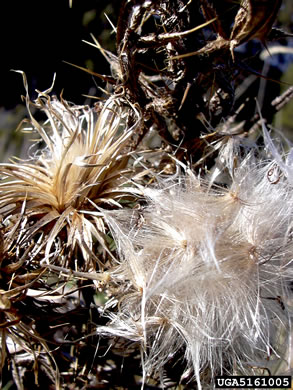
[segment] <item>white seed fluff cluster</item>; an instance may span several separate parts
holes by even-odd
[[[203,387],[205,372],[211,372],[208,381],[212,383],[214,375],[248,373],[257,362],[281,358],[280,351],[287,342],[283,335],[289,334],[290,323],[287,306],[292,275],[293,191],[288,165],[274,148],[271,152],[273,159],[259,162],[251,153],[237,163],[231,172],[231,182],[228,188],[213,185],[191,174],[170,179],[161,179],[156,187],[143,189],[145,203],[140,209],[126,210],[104,213],[118,247],[121,260],[111,275],[124,289],[124,295],[119,303],[117,313],[110,315],[111,320],[108,326],[98,327],[98,333],[116,335],[141,344],[144,379],[152,373],[162,371],[164,365],[180,351],[185,351],[186,368],[185,376],[193,375],[197,381],[199,390]]]

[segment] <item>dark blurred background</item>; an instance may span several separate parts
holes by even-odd
[[[69,0],[19,0],[17,1],[4,1],[0,2],[1,22],[0,46],[1,50],[1,73],[0,105],[8,109],[21,102],[20,96],[23,92],[22,80],[21,75],[11,72],[10,69],[23,70],[26,74],[28,79],[31,97],[35,98],[34,93],[35,88],[42,90],[46,89],[51,85],[54,73],[57,73],[54,91],[58,96],[64,88],[64,98],[80,104],[85,100],[82,94],[88,94],[95,90],[95,81],[93,77],[62,62],[65,61],[95,70],[101,73],[109,73],[108,65],[98,50],[82,42],[82,40],[92,41],[90,32],[110,50],[115,50],[115,34],[111,33],[112,28],[103,13],[107,13],[115,25],[117,21],[117,15],[119,7],[119,0],[72,0],[72,8],[69,7]]]

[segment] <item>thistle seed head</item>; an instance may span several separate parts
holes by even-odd
[[[142,361],[145,377],[162,369],[164,365],[180,351],[185,350],[186,368],[185,376],[192,371],[200,389],[205,381],[206,371],[210,372],[210,379],[219,374],[251,373],[257,362],[274,359],[280,356],[289,327],[289,318],[285,308],[289,291],[289,282],[292,277],[292,186],[284,176],[274,185],[269,179],[268,174],[277,164],[276,160],[259,162],[250,154],[234,168],[229,189],[213,185],[192,175],[187,178],[180,177],[172,183],[168,180],[160,179],[158,185],[144,190],[146,205],[142,210],[124,210],[105,213],[105,217],[112,230],[121,259],[112,275],[121,284],[128,280],[129,286],[120,302],[119,311],[111,316],[110,325],[96,329],[99,333],[118,335],[140,343],[142,352]]]
[[[104,221],[97,207],[115,208],[120,207],[119,200],[128,191],[123,188],[128,179],[129,142],[139,122],[139,112],[121,98],[110,97],[99,112],[84,106],[74,106],[63,100],[52,99],[45,93],[40,93],[34,105],[46,114],[47,120],[42,124],[37,122],[30,111],[30,103],[26,97],[31,121],[31,130],[36,130],[45,146],[27,161],[4,163],[0,165],[1,180],[0,185],[0,210],[9,236],[9,229],[13,229],[12,243],[23,250],[31,244],[33,239],[36,244],[27,256],[32,259],[38,254],[46,262],[51,262],[53,258],[60,259],[65,251],[68,255],[66,262],[70,263],[72,257],[78,257],[76,250],[80,251],[79,262],[84,270],[104,267],[97,255],[99,250],[92,250],[96,242],[106,252]],[[130,112],[134,120],[132,126],[128,128],[128,119]],[[41,242],[37,245],[38,240],[42,236]]]

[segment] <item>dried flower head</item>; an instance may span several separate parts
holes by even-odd
[[[157,187],[143,189],[146,204],[142,209],[126,210],[104,213],[116,240],[121,260],[112,274],[121,285],[122,296],[117,314],[111,314],[109,326],[97,327],[97,333],[120,336],[139,343],[141,347],[144,377],[163,370],[164,365],[180,351],[185,350],[186,370],[182,377],[190,377],[192,372],[200,389],[212,383],[215,374],[250,373],[256,365],[264,367],[281,358],[278,354],[283,347],[281,340],[287,334],[289,318],[286,308],[289,282],[292,276],[292,187],[284,176],[279,177],[279,169],[276,161],[257,161],[250,153],[245,159],[239,160],[233,171],[229,188],[213,185],[190,174],[183,178],[160,180]],[[231,161],[231,155],[226,161]]]
[[[60,257],[66,251],[65,265],[70,262],[71,256],[77,250],[81,251],[79,266],[84,269],[96,268],[97,264],[102,267],[102,263],[93,251],[94,242],[98,242],[107,251],[104,239],[105,227],[96,207],[119,207],[119,200],[125,191],[122,186],[126,181],[129,152],[127,145],[139,121],[139,113],[120,97],[112,96],[104,103],[100,112],[85,106],[74,106],[63,100],[51,99],[46,92],[40,94],[34,105],[45,113],[48,119],[44,124],[37,123],[31,112],[28,94],[26,99],[32,126],[40,135],[45,147],[27,161],[0,164],[1,181],[0,186],[0,210],[7,230],[7,234],[18,248],[27,248],[33,240],[35,244],[27,255],[27,259],[33,258],[44,250],[42,255],[45,262],[50,262],[54,256]],[[133,126],[127,129],[128,118],[131,113]]]

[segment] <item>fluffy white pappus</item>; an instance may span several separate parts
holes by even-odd
[[[157,187],[144,189],[145,205],[139,209],[106,212],[105,216],[117,244],[120,260],[111,275],[120,285],[121,296],[118,313],[111,315],[111,320],[107,327],[98,328],[98,333],[122,336],[141,345],[144,379],[155,372],[160,372],[166,363],[184,351],[186,365],[185,378],[192,373],[198,384],[198,389],[212,385],[214,375],[252,373],[254,366],[284,359],[290,327],[287,304],[290,293],[289,283],[292,278],[292,189],[285,176],[279,175],[277,161],[258,162],[249,154],[234,168],[231,184],[228,189],[220,186],[209,186],[206,182],[191,175],[178,179],[173,183],[161,179]]]

